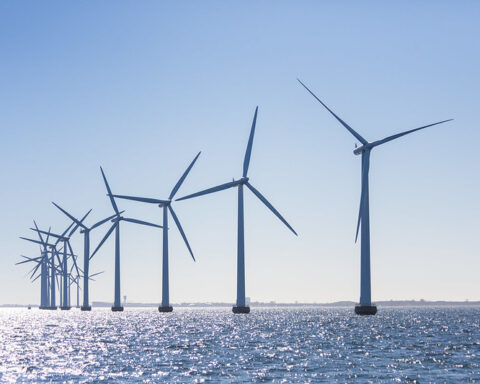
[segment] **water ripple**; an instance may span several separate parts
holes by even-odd
[[[106,309],[96,309],[89,314],[77,311],[59,312],[18,309],[0,309],[0,381],[5,382],[146,382],[242,382],[249,381],[282,382],[399,382],[403,383],[480,382],[480,308],[445,309],[441,308],[382,308],[376,317],[359,317],[354,315],[351,309],[282,309],[254,308],[249,316],[234,316],[227,308],[191,309],[176,308],[172,314],[159,314],[154,308],[144,309],[129,309],[122,313],[113,313]]]

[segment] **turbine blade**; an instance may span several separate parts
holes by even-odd
[[[43,238],[40,233],[39,231],[38,233],[39,237],[43,244]],[[33,220],[35,227],[37,230],[38,231],[39,229],[35,221],[36,220]]]
[[[216,192],[230,188],[234,187],[242,183],[240,182],[242,181],[233,181],[214,187],[189,195],[176,199],[176,201],[179,201],[188,199]]]
[[[338,116],[312,92],[303,82],[298,79],[297,79],[300,84],[319,102],[341,123],[349,132],[363,144],[367,144],[368,143],[365,139],[346,123]]]
[[[101,247],[113,231],[118,224],[118,222],[115,222],[110,228],[105,235],[95,250],[89,258],[90,261],[93,257]]]
[[[56,246],[62,239],[63,237],[63,241],[64,240],[68,239],[65,236],[66,234],[75,223],[73,221],[66,229],[62,234],[61,237],[57,237],[57,241],[55,243]],[[54,234],[53,236],[55,236]]]
[[[130,200],[148,203],[159,204],[163,204],[168,203],[168,201],[151,198],[135,197],[131,196],[119,195],[111,195],[114,197],[122,199]]]
[[[247,181],[246,185],[267,207],[297,236],[299,235],[296,232],[282,216],[268,201],[262,194],[249,183]]]
[[[69,237],[71,237],[75,232],[78,229],[79,225],[80,224],[76,224],[72,231],[69,233]],[[84,223],[83,222],[92,210],[91,208],[83,217],[80,221],[80,223]]]
[[[36,277],[32,280],[31,279],[32,284],[34,282],[39,278],[40,278],[41,274],[38,274],[40,275],[36,275],[38,276]]]
[[[438,122],[424,126],[410,130],[397,134],[384,138],[384,139],[373,142],[369,145],[372,149],[374,147],[385,143],[396,139],[408,134],[433,126],[441,124],[447,122],[454,120],[452,119],[442,121]]]
[[[196,261],[191,248],[185,234],[179,221],[178,218],[175,213],[171,206],[169,205],[168,207],[171,214],[182,237],[194,261]]]
[[[67,241],[67,244],[70,251],[72,255],[73,262],[75,266],[77,274],[78,275],[80,275],[79,269],[77,264],[76,261],[76,256],[75,258],[73,250],[69,241]]]
[[[173,198],[178,191],[180,187],[189,173],[196,161],[201,153],[202,152],[199,152],[178,181],[171,192],[169,198],[169,200],[173,199]]]
[[[19,262],[15,263],[15,265],[18,265],[30,262],[38,262],[38,259],[41,259],[41,257],[32,258],[25,256],[21,255],[21,257],[25,258],[27,260],[23,260]]]
[[[51,227],[49,227],[49,229],[46,239],[45,243],[49,243],[48,242],[50,235]]]
[[[102,272],[98,272],[94,274],[90,275],[90,277],[93,277],[104,273],[106,271],[100,271]]]
[[[250,160],[253,142],[258,110],[258,105],[255,110],[254,116],[251,128],[250,134],[246,151],[244,159],[243,170],[243,177],[247,176]]]
[[[107,193],[109,197],[113,208],[116,213],[118,214],[119,212],[118,208],[114,199],[109,185],[103,170],[101,166],[100,168],[102,175],[107,191]]]
[[[112,215],[100,221],[93,225],[90,229],[91,230],[99,226],[112,219],[116,217],[125,211],[122,211],[117,214]]]
[[[122,218],[123,221],[131,222],[133,223],[150,226],[159,228],[163,228],[162,226],[155,224],[139,220],[131,218]]]
[[[40,244],[46,246],[52,247],[55,245],[47,243],[43,243],[40,241],[36,240],[23,237],[21,237],[19,238],[25,240],[35,243]]]
[[[39,262],[35,268],[34,268],[30,278],[34,278],[33,277],[38,269],[42,263],[41,261],[40,264]]]
[[[53,202],[51,203],[55,206],[68,217],[73,221],[83,228],[86,229],[88,228],[84,225],[69,213],[62,208],[58,205],[55,203]]]
[[[45,231],[36,229],[37,228],[31,228],[29,229],[38,233],[48,234],[53,237],[62,239],[63,237],[64,239],[64,236]]]

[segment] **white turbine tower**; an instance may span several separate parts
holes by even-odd
[[[253,142],[256,123],[258,107],[256,107],[244,160],[242,178],[238,180],[227,183],[214,187],[177,199],[178,201],[200,196],[216,192],[234,187],[238,187],[238,216],[237,261],[237,297],[236,304],[233,308],[233,313],[249,313],[250,309],[245,300],[245,284],[244,225],[244,208],[243,187],[244,185],[261,201],[296,235],[298,235],[294,230],[280,214],[268,201],[262,194],[249,183],[248,172]]]
[[[361,225],[361,282],[360,303],[355,308],[355,312],[360,315],[375,315],[377,311],[376,305],[372,305],[371,298],[370,250],[370,228],[369,205],[369,178],[368,178],[370,163],[370,152],[375,147],[419,130],[447,122],[453,119],[449,119],[423,126],[390,136],[380,140],[369,142],[354,130],[323,103],[307,86],[297,79],[302,86],[340,122],[356,139],[360,141],[361,145],[355,148],[353,154],[362,156],[362,178],[361,195],[355,241],[357,241],[358,233]]]

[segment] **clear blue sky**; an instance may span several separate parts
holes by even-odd
[[[56,201],[77,216],[93,207],[89,224],[112,213],[98,167],[103,166],[115,193],[165,198],[198,150],[203,152],[178,196],[240,177],[254,107],[260,105],[250,170],[251,179],[300,234],[296,239],[251,193],[246,196],[246,257],[247,295],[254,300],[321,302],[359,299],[359,245],[353,243],[360,192],[360,159],[351,154],[356,140],[295,82],[299,76],[340,116],[369,140],[451,117],[456,121],[410,135],[374,150],[371,161],[372,299],[480,300],[480,258],[478,247],[480,208],[479,112],[480,66],[480,3],[472,1],[372,2],[261,1],[147,2],[122,1],[82,2],[1,1],[0,6],[0,215],[0,303],[38,303],[39,283],[32,284],[24,277],[27,267],[13,266],[21,253],[36,256],[38,248],[17,238],[28,234],[34,217],[42,227],[60,232],[69,223],[49,202]],[[171,231],[171,301],[234,301],[236,282],[236,192],[232,190],[176,204],[176,210],[198,260],[193,263],[176,229]],[[130,301],[159,302],[161,295],[161,234],[157,230],[125,224],[122,228],[122,291]],[[107,271],[92,287],[91,300],[113,300],[113,240],[92,260],[92,271]],[[161,211],[154,206],[118,201],[131,217],[161,222]],[[106,226],[92,236],[93,247],[104,234]],[[73,244],[77,253],[83,253],[80,235]]]

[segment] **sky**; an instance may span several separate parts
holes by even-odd
[[[480,255],[478,249],[480,207],[478,102],[480,86],[480,3],[473,1],[367,2],[341,1],[163,1],[42,2],[9,0],[0,2],[0,248],[0,303],[39,303],[39,280],[32,284],[26,275],[30,267],[14,265],[22,255],[38,256],[38,247],[18,238],[35,235],[30,229],[34,218],[41,228],[61,233],[70,223],[50,202],[54,201],[78,217],[93,207],[88,225],[112,214],[99,168],[103,167],[114,193],[165,199],[198,150],[203,152],[176,196],[180,197],[242,176],[243,159],[255,107],[260,107],[249,173],[251,183],[266,196],[300,235],[296,238],[250,191],[245,192],[246,295],[253,301],[324,302],[359,299],[360,273],[360,245],[354,241],[360,194],[360,158],[352,154],[356,140],[296,82],[298,76],[343,119],[369,141],[399,132],[453,117],[454,121],[427,129],[376,148],[371,155],[370,184],[372,299],[480,300]],[[197,259],[194,263],[175,227],[170,228],[170,302],[235,302],[236,285],[236,190],[230,190],[173,204]],[[121,231],[121,288],[128,301],[156,303],[161,300],[161,231],[124,222]],[[91,301],[113,301],[114,243],[111,237],[91,261],[91,272],[106,271],[91,284]],[[162,213],[157,206],[118,200],[126,216],[161,223]],[[83,263],[82,237],[77,233],[71,242]],[[92,231],[92,249],[100,241],[109,226]]]

